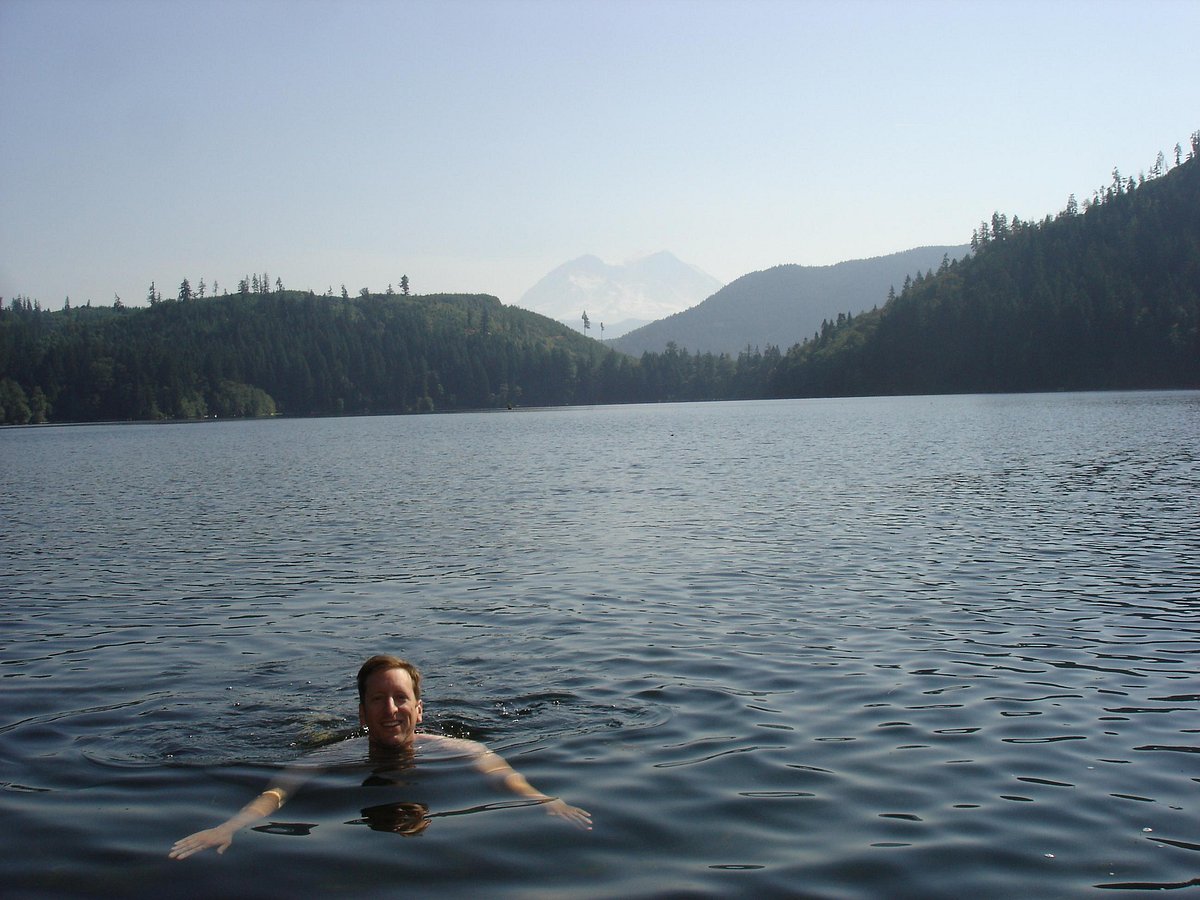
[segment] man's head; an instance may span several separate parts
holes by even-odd
[[[411,679],[416,700],[421,700],[421,675],[418,669],[413,663],[391,655],[375,655],[366,660],[361,666],[357,676],[357,687],[360,704],[364,701],[367,681],[374,672],[392,669],[402,669],[408,672]]]
[[[361,666],[357,678],[357,683],[360,702],[359,712],[360,724],[366,728],[372,746],[382,748],[401,748],[411,745],[416,726],[423,720],[423,708],[420,696],[420,672],[413,664],[393,656],[378,655],[370,658]]]

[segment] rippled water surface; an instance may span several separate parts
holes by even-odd
[[[1200,394],[1189,392],[875,399],[623,407],[415,417],[0,430],[0,806],[0,883],[5,894],[556,896],[1069,897],[1200,885]],[[371,652],[405,654],[424,668],[427,728],[488,742],[540,787],[592,812],[595,830],[580,832],[482,783],[461,760],[431,758],[394,777],[381,777],[362,761],[352,673]],[[338,758],[260,831],[242,831],[227,854],[167,860],[173,840],[232,814],[288,762],[314,753]],[[420,823],[415,835],[376,829],[380,810]]]

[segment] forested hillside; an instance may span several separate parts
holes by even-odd
[[[295,415],[392,412],[570,402],[576,399],[578,368],[588,369],[606,353],[601,346],[537,314],[505,306],[490,296],[365,296],[342,298],[283,291],[163,301],[147,308],[76,308],[48,313],[19,300],[0,314],[0,360],[5,383],[0,399],[13,422],[23,394],[32,420],[76,421],[258,415],[276,412]]]
[[[880,304],[890,286],[900,286],[906,276],[939,266],[944,257],[959,258],[970,250],[965,245],[918,248],[871,259],[853,260],[827,266],[780,265],[740,277],[691,308],[648,324],[607,343],[616,349],[636,356],[644,352],[661,353],[670,342],[693,351],[734,354],[747,347],[790,347],[814,334],[825,319],[835,319],[839,312],[857,314]]]
[[[551,405],[759,397],[780,352],[742,354],[737,358],[694,355],[677,348],[633,360],[544,316],[502,304],[488,295],[373,295],[338,298],[291,291],[157,301],[152,307],[74,307],[52,312],[21,296],[0,309],[0,424],[290,415],[374,414]]]
[[[910,280],[876,312],[828,322],[817,337],[789,351],[774,372],[769,391],[776,396],[798,396],[1200,387],[1200,147],[1200,132],[1192,138],[1192,155],[1162,176],[1136,180],[1114,171],[1112,182],[1081,207],[1072,198],[1063,212],[1035,224],[996,214],[975,231],[972,256]],[[1152,176],[1164,168],[1161,155]]]

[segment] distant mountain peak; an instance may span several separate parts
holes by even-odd
[[[606,322],[604,337],[616,337],[641,324],[668,316],[699,303],[722,287],[721,282],[694,266],[680,260],[671,252],[664,250],[620,264],[607,263],[593,254],[586,254],[556,267],[523,295],[517,305],[554,318],[578,330],[582,330],[582,313],[586,310],[596,332],[591,336],[600,337],[597,326]]]

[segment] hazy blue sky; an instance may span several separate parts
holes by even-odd
[[[1195,63],[1200,11],[1198,0],[1115,2],[819,2],[616,0],[582,2],[271,0],[0,0],[0,295],[25,294],[54,309],[64,301],[142,304],[150,281],[172,296],[184,277],[230,288],[247,273],[265,271],[289,288],[382,290],[408,273],[415,292],[486,291],[511,304],[552,267],[588,252],[615,263],[664,248],[724,281],[780,263],[826,264],[929,244],[968,242],[973,226],[996,210],[1037,219],[1108,181],[1114,165],[1134,176],[1200,127],[1200,84]]]

